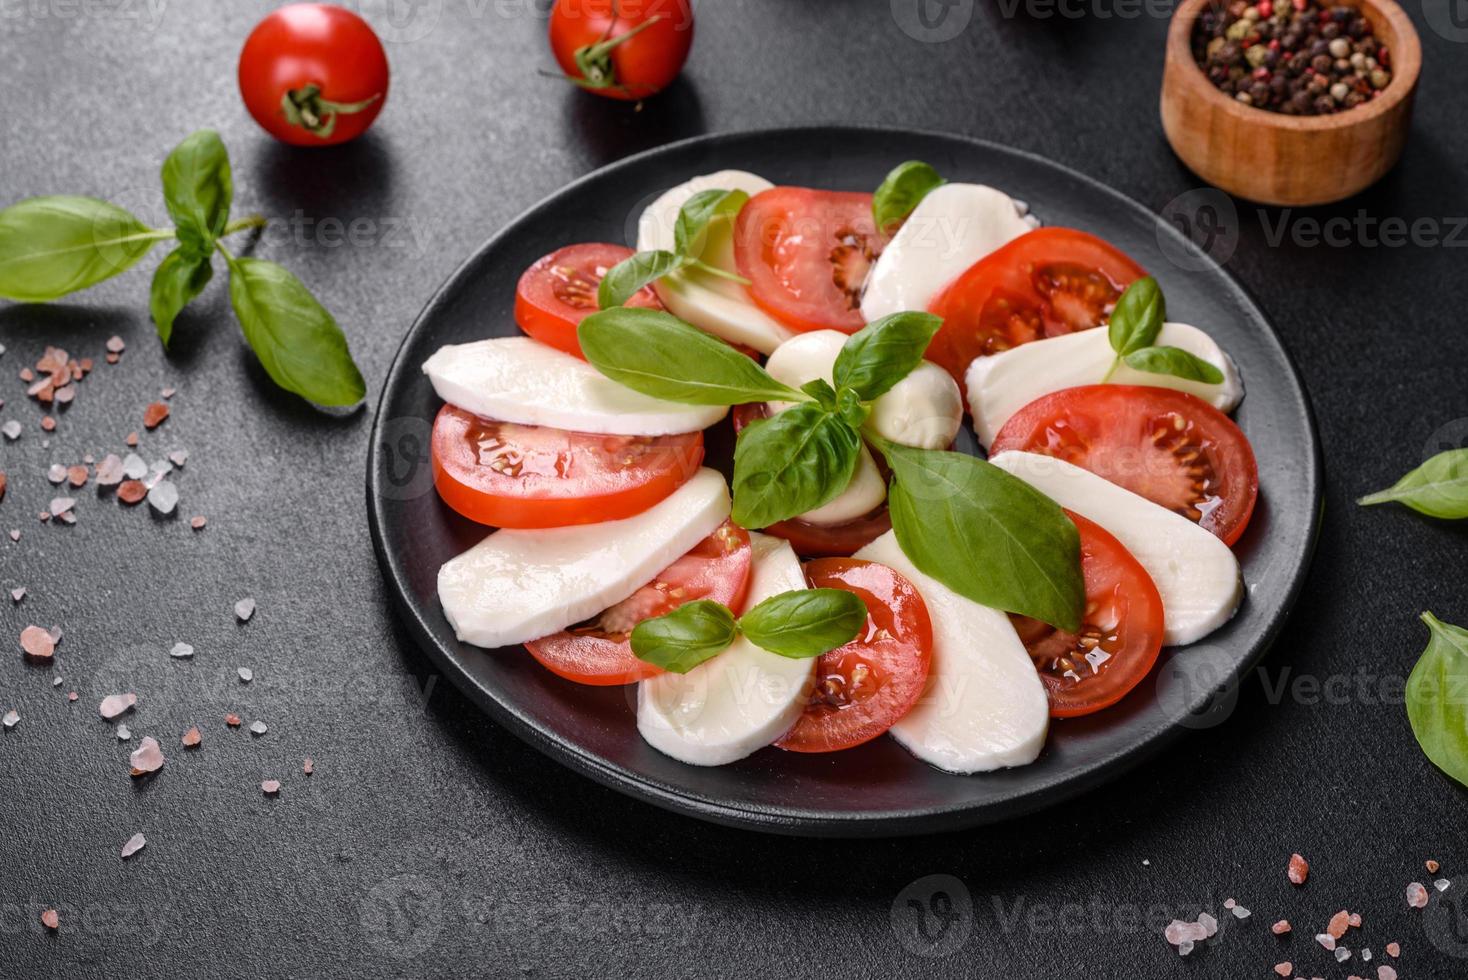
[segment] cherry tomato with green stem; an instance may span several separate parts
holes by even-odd
[[[685,64],[693,40],[694,16],[691,0],[556,0],[549,20],[549,38],[553,54],[566,78],[585,90],[607,98],[636,101],[655,94],[670,85]]]

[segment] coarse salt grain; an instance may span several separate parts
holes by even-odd
[[[182,737],[182,744],[187,748],[193,748],[198,746],[201,742],[202,737],[198,728],[195,726],[187,730]]]
[[[1337,947],[1334,954],[1335,958],[1337,962],[1343,962],[1351,957],[1351,951],[1345,947]]]
[[[1292,928],[1291,924],[1286,920],[1281,919],[1272,925],[1271,930],[1275,935],[1283,935],[1291,932]]]
[[[138,701],[135,693],[127,693],[110,695],[103,698],[99,705],[99,713],[104,719],[109,720],[115,719],[134,707]]]
[[[48,908],[41,913],[40,920],[45,927],[53,931],[59,929],[59,913],[54,908]]]
[[[242,623],[250,620],[256,610],[256,601],[252,598],[247,597],[237,601],[233,608],[236,616]]]
[[[226,724],[231,727],[238,727],[241,723],[241,718],[236,714],[230,713],[225,716]]]
[[[190,519],[190,524],[191,528],[197,531],[203,529],[207,523],[207,518],[202,515],[196,515]]]
[[[1422,908],[1426,906],[1428,902],[1428,894],[1425,886],[1418,882],[1411,882],[1406,889],[1406,899],[1409,906],[1415,908]]]
[[[134,833],[124,845],[121,851],[121,857],[126,860],[146,846],[146,839],[142,833]]]
[[[1293,964],[1288,961],[1276,964],[1273,969],[1275,973],[1281,977],[1289,977],[1293,971]]]
[[[124,341],[120,336],[114,335],[106,341],[105,347],[108,352],[115,353],[120,353],[124,351],[126,346]]]
[[[1349,919],[1350,919],[1349,912],[1345,910],[1341,910],[1331,917],[1326,930],[1328,934],[1337,939],[1343,938],[1350,924]]]
[[[150,736],[145,736],[142,740],[139,747],[132,752],[130,758],[131,774],[135,777],[146,775],[155,772],[162,767],[165,761],[161,748],[156,739]]]
[[[1235,918],[1241,920],[1247,919],[1252,914],[1250,910],[1242,906],[1237,905],[1230,910]]]
[[[1378,967],[1377,972],[1378,980],[1397,980],[1398,976],[1397,971],[1389,965],[1382,964]]]
[[[55,641],[46,630],[34,625],[28,625],[20,634],[19,642],[25,655],[31,658],[42,660],[50,659],[53,655],[55,647]]]
[[[20,719],[18,712],[14,709],[9,709],[3,717],[3,724],[6,729],[14,728]]]
[[[310,776],[314,771],[314,764],[312,758],[306,757],[303,762],[303,773]]]
[[[141,480],[148,472],[148,465],[142,457],[135,453],[129,453],[122,461],[123,474],[130,480]]]
[[[247,667],[240,667],[237,671],[240,680],[245,683],[250,683],[253,679],[253,673],[251,669]]]
[[[1336,939],[1327,933],[1322,933],[1315,936],[1315,940],[1325,949],[1329,951],[1336,949]]]
[[[166,480],[156,484],[148,493],[147,498],[150,505],[157,512],[164,515],[172,514],[178,504],[179,494],[175,484]]]
[[[1447,879],[1438,879],[1433,882],[1435,888],[1440,892],[1446,891],[1451,886],[1451,881]]]
[[[194,648],[189,644],[182,642],[177,642],[170,650],[170,656],[174,658],[191,658],[194,654]]]
[[[1440,865],[1438,861],[1429,858],[1425,863],[1426,870],[1435,874],[1440,869]]]
[[[11,596],[14,603],[19,603],[28,595],[26,587],[18,587],[11,590]]]
[[[1287,871],[1288,879],[1292,884],[1302,885],[1307,881],[1309,870],[1309,864],[1300,854],[1296,853],[1290,856]]]
[[[170,411],[169,406],[162,402],[152,402],[146,408],[144,414],[144,427],[151,430],[156,428],[169,417]]]
[[[262,736],[268,731],[268,727],[263,721],[257,720],[250,725],[250,732],[256,736]]]
[[[281,785],[278,780],[270,779],[262,781],[261,786],[262,792],[266,795],[278,795]]]
[[[1387,944],[1386,949],[1387,953],[1394,958],[1400,956],[1400,945],[1396,942],[1391,942]]]
[[[114,732],[119,741],[129,741],[132,736],[131,732],[126,724],[119,724]]]

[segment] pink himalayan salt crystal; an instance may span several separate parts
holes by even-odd
[[[261,786],[262,792],[266,795],[278,795],[281,785],[279,780],[270,779],[262,782]]]
[[[165,760],[159,744],[155,738],[148,736],[143,738],[139,747],[131,753],[130,759],[132,776],[140,776],[155,772],[163,766]]]
[[[1350,925],[1350,915],[1348,911],[1342,910],[1333,915],[1329,922],[1326,931],[1329,935],[1338,940],[1344,936]]]
[[[1397,971],[1389,965],[1382,964],[1378,967],[1377,972],[1378,980],[1397,980],[1398,976]]]
[[[1293,971],[1293,964],[1288,961],[1276,964],[1273,969],[1275,973],[1281,977],[1289,977]]]
[[[1411,882],[1406,889],[1406,899],[1409,906],[1415,908],[1424,908],[1428,902],[1428,894],[1425,886],[1418,882]]]
[[[1290,882],[1296,885],[1302,885],[1307,881],[1309,870],[1309,864],[1299,853],[1293,853],[1290,858],[1287,869],[1287,875]]]
[[[1315,936],[1316,941],[1326,950],[1331,951],[1336,950],[1336,939],[1327,933],[1322,933]]]
[[[1348,921],[1351,928],[1360,928],[1362,925],[1362,918],[1360,914],[1353,912],[1349,914]]]
[[[1440,865],[1438,861],[1431,859],[1425,860],[1425,869],[1434,874],[1438,872],[1440,868]]]
[[[1283,935],[1291,932],[1292,928],[1291,924],[1286,920],[1282,919],[1273,924],[1271,931],[1276,935]]]
[[[1178,946],[1185,942],[1194,942],[1208,939],[1210,934],[1205,924],[1197,922],[1186,922],[1174,919],[1170,922],[1164,932],[1164,937],[1171,945]]]
[[[1386,949],[1387,953],[1393,957],[1398,957],[1400,954],[1400,945],[1395,942],[1387,943]]]
[[[99,712],[102,718],[109,720],[115,719],[135,706],[137,702],[137,697],[135,693],[109,695],[100,701]]]
[[[53,931],[59,928],[59,913],[54,909],[48,908],[41,913],[40,920],[45,927]]]
[[[121,851],[121,857],[125,859],[129,858],[143,848],[146,844],[146,839],[142,833],[134,833],[124,845]]]

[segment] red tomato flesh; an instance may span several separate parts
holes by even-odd
[[[735,609],[741,608],[747,588],[752,555],[749,532],[728,521],[707,538],[626,600],[604,611],[592,620],[548,637],[528,642],[525,647],[544,667],[569,680],[593,686],[630,684],[662,672],[660,668],[636,658],[627,639],[633,628],[644,619],[662,615],[691,600],[710,599]]]
[[[433,428],[431,454],[435,484],[441,498],[454,510],[477,523],[503,528],[543,528],[601,522],[635,516],[667,497],[693,475],[704,457],[702,432],[657,437],[636,437],[582,433],[541,426],[527,426],[481,418],[449,404],[439,412]]]
[[[1089,520],[1067,510],[1080,533],[1082,568],[1086,591],[1085,620],[1079,633],[1068,633],[1027,617],[1011,615],[1011,620],[1029,652],[1048,694],[1051,717],[1062,718],[1089,714],[1115,704],[1144,678],[1158,658],[1163,634],[1163,610],[1161,596],[1147,572],[1116,538]]]
[[[539,259],[522,274],[516,290],[515,320],[525,333],[536,340],[578,357],[583,357],[577,337],[577,328],[583,319],[598,311],[597,291],[602,280],[612,267],[634,254],[631,249],[608,243],[587,243],[567,246]],[[643,287],[624,305],[659,310],[663,308],[651,287]]]
[[[923,692],[931,667],[932,629],[926,605],[915,587],[904,577],[886,565],[850,558],[816,560],[805,564],[805,577],[812,588],[838,588],[859,596],[868,608],[866,629],[847,645],[823,654],[817,661],[815,684],[805,710],[793,728],[775,744],[782,749],[799,752],[831,752],[853,747],[879,737],[911,709]]]
[[[1019,450],[1058,457],[1090,471],[1190,519],[1231,545],[1244,533],[1258,497],[1258,468],[1249,441],[1233,421],[1208,403],[1184,392],[1147,386],[1095,385],[1062,390],[1039,398],[1009,418],[997,435],[989,452]]]

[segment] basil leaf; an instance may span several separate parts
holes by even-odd
[[[986,462],[960,453],[917,450],[885,442],[879,443],[895,476],[889,495],[890,512],[899,545],[919,569],[977,603],[1036,618],[1066,631],[1079,630],[1086,591],[1081,571],[1078,530],[1057,504],[1019,479]]]
[[[1209,384],[1220,384],[1225,380],[1222,371],[1211,363],[1183,349],[1169,346],[1149,346],[1123,354],[1122,360],[1133,369],[1153,374],[1168,375]]]
[[[800,390],[813,398],[820,407],[827,411],[835,411],[837,407],[837,394],[830,384],[823,379],[817,378],[801,386]]]
[[[849,388],[842,388],[838,394],[835,411],[844,421],[854,429],[859,431],[870,415],[872,410],[871,406],[863,401],[858,394]]]
[[[873,195],[873,215],[876,226],[881,232],[886,232],[906,218],[929,192],[946,182],[934,168],[923,162],[914,160],[901,163],[889,173]]]
[[[942,318],[928,313],[912,312],[899,312],[881,318],[865,326],[846,341],[835,360],[833,377],[838,388],[850,388],[865,400],[871,400],[885,393],[919,366],[930,342],[942,324]]]
[[[1410,674],[1406,687],[1406,704],[1408,716],[1415,738],[1430,761],[1460,784],[1468,787],[1468,630],[1441,622],[1431,612],[1424,612],[1421,617],[1431,631],[1428,645]]]
[[[685,404],[732,405],[766,401],[804,401],[803,394],[773,379],[756,362],[729,345],[661,311],[638,308],[615,307],[586,317],[578,327],[578,339],[585,358],[605,376],[643,394]]]
[[[733,642],[737,635],[737,627],[732,613],[721,604],[710,600],[694,600],[664,615],[644,620],[635,627],[630,635],[630,642],[633,652],[639,659],[675,673],[684,673],[722,652]]]
[[[1371,505],[1389,502],[1398,502],[1428,516],[1447,519],[1468,519],[1468,448],[1460,448],[1439,453],[1405,475],[1391,488],[1360,498],[1358,504]]]
[[[51,196],[28,199],[0,212],[0,296],[28,303],[52,300],[96,284],[130,268],[158,241],[172,237],[172,232],[150,229],[126,210],[95,198],[68,196]]]
[[[598,288],[598,307],[603,310],[623,306],[642,288],[680,267],[682,260],[672,253],[660,250],[636,253],[611,268],[603,278]]]
[[[351,357],[345,336],[332,316],[293,274],[278,264],[254,258],[233,258],[229,260],[231,301],[246,338],[271,378],[280,386],[322,406],[344,406],[358,403],[365,394],[365,383]]]
[[[761,648],[785,657],[797,659],[815,657],[849,643],[867,623],[867,609],[862,599],[853,593],[838,589],[819,588],[791,591],[773,596],[759,603],[741,617],[739,625],[748,640]]]
[[[862,440],[856,431],[836,416],[809,402],[791,407],[771,417],[755,421],[741,430],[735,446],[733,482],[733,519],[743,527],[754,529],[766,527],[826,504],[846,489],[858,464]]]
[[[1145,276],[1129,285],[1116,302],[1108,326],[1108,338],[1113,349],[1118,355],[1123,356],[1153,345],[1165,321],[1165,302],[1157,281],[1152,276]]]
[[[183,308],[203,291],[212,277],[211,253],[198,254],[189,245],[180,245],[169,254],[158,267],[152,281],[150,296],[150,310],[158,334],[165,348],[170,341],[174,321]]]
[[[735,216],[748,200],[750,195],[742,191],[713,189],[699,192],[690,197],[680,210],[674,227],[675,249],[677,255],[696,259],[702,250],[700,241],[710,222],[718,218]]]
[[[199,130],[187,137],[170,154],[163,164],[161,175],[166,206],[177,228],[179,240],[201,254],[210,252],[227,224],[233,196],[232,176],[228,154],[218,134],[211,130]]]

